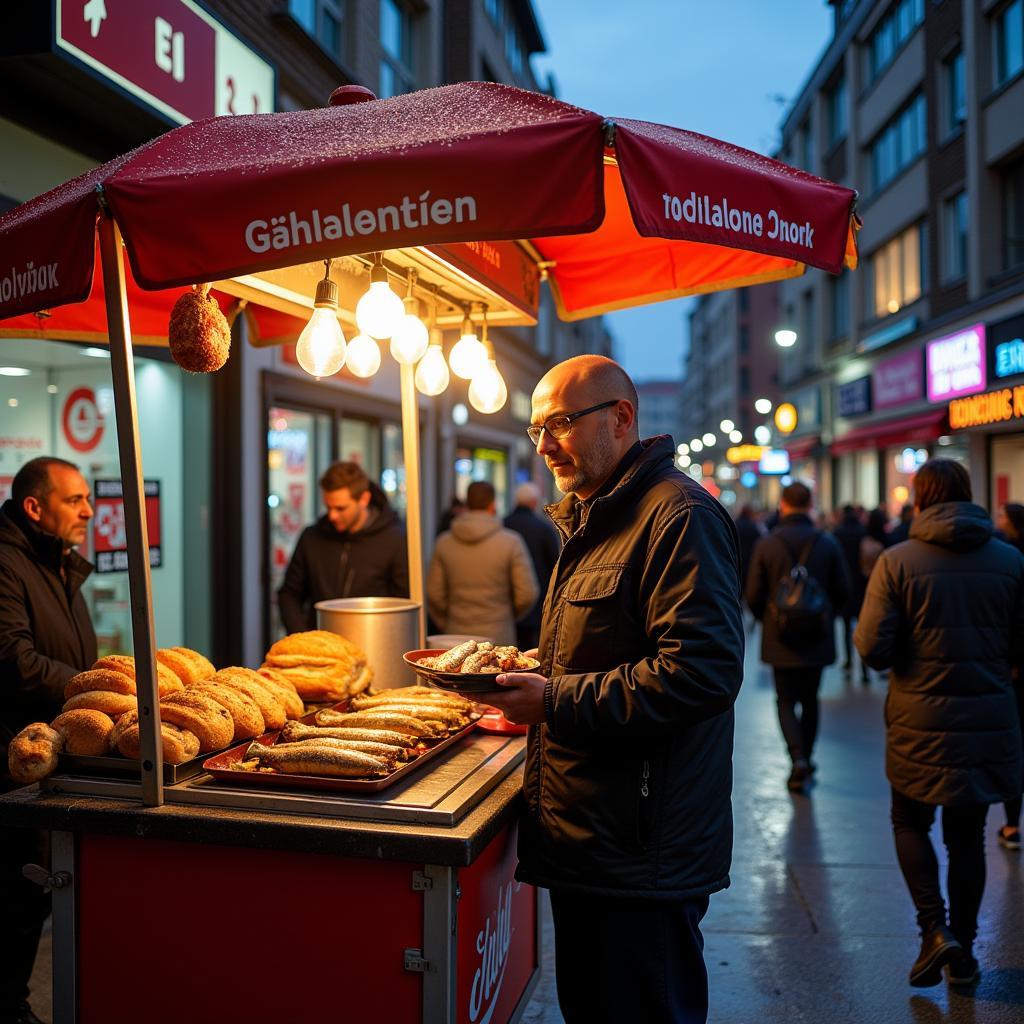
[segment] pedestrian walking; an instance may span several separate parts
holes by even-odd
[[[765,531],[758,521],[754,507],[750,504],[743,504],[735,520],[735,524],[739,540],[740,566],[740,594],[744,594],[754,549],[759,540],[765,535]]]
[[[505,527],[519,534],[523,539],[531,558],[539,589],[539,595],[533,606],[516,624],[517,646],[524,651],[537,648],[539,641],[542,607],[552,572],[559,556],[561,544],[557,531],[547,517],[541,517],[537,512],[541,499],[539,487],[530,482],[521,483],[515,493],[515,509],[504,520]]]
[[[804,483],[794,481],[781,491],[779,526],[756,546],[746,590],[748,605],[763,624],[761,659],[773,668],[780,728],[792,763],[787,785],[794,793],[806,790],[816,769],[812,756],[819,725],[818,693],[823,668],[836,660],[834,616],[848,604],[850,589],[842,551],[831,535],[815,527],[811,519],[812,493]]]
[[[711,894],[730,884],[733,709],[742,678],[744,636],[739,601],[739,543],[730,517],[708,492],[674,467],[675,448],[670,436],[638,439],[636,388],[619,365],[604,357],[582,355],[551,368],[534,390],[529,435],[566,497],[548,512],[565,541],[544,604],[538,672],[498,675],[500,691],[486,695],[511,721],[530,724],[520,833],[518,879],[551,889],[558,998],[566,1024],[665,1024],[704,1024],[709,998],[700,927]]]
[[[1024,555],[994,537],[991,519],[972,499],[968,470],[953,460],[934,459],[922,465],[914,480],[915,516],[908,542],[882,552],[872,575],[854,640],[861,656],[877,669],[891,669],[886,709],[886,770],[892,793],[891,815],[898,861],[915,906],[922,938],[919,956],[910,970],[910,985],[921,987],[939,984],[945,965],[950,984],[971,985],[980,971],[973,949],[985,879],[984,826],[988,805],[1017,796],[1022,784],[1021,737],[1011,675],[1024,659]],[[928,833],[940,806],[944,841],[948,854],[949,920],[939,883],[939,868]]]
[[[527,547],[519,534],[503,527],[496,515],[495,488],[486,481],[475,481],[469,485],[466,502],[467,510],[453,521],[451,529],[437,539],[427,575],[426,591],[429,614],[442,633],[481,636],[499,644],[513,644],[516,637],[515,622],[533,606],[540,593]]]
[[[844,656],[843,671],[848,682],[853,672],[853,646],[852,637],[854,623],[858,617],[866,588],[866,580],[861,571],[861,543],[867,535],[867,530],[853,505],[848,504],[843,507],[840,521],[831,532],[842,551],[850,584],[849,597],[840,611],[843,622]],[[862,682],[869,683],[867,666],[861,662]]]
[[[912,504],[905,504],[901,510],[899,522],[893,527],[888,536],[888,546],[892,546],[898,543],[901,543],[909,539],[910,529],[913,519],[914,510]]]
[[[1024,554],[1024,505],[1017,503],[1007,503],[998,509],[996,525],[999,532],[1005,540]],[[1003,803],[1006,821],[997,834],[997,840],[1003,848],[1015,852],[1020,850],[1022,846],[1020,827],[1023,800],[1022,793]],[[1017,669],[1016,696],[1019,720],[1024,734],[1024,685],[1021,678],[1022,669]]]
[[[317,627],[315,604],[322,600],[352,597],[409,597],[408,565],[405,530],[381,489],[371,482],[361,467],[355,462],[337,462],[329,467],[319,481],[325,514],[301,534],[278,593],[278,604],[282,622],[288,634]]]
[[[88,524],[93,515],[88,485],[75,464],[52,457],[39,457],[24,464],[13,478],[10,497],[0,509],[0,772],[0,792],[8,792],[18,786],[9,775],[7,749],[14,736],[30,722],[50,722],[62,710],[64,688],[72,676],[89,668],[97,658],[96,638],[81,587],[94,568],[74,550],[87,539]],[[49,832],[5,827],[0,828],[0,896],[7,953],[0,975],[0,1021],[21,1024],[42,1024],[29,1007],[29,984],[43,925],[50,911],[50,895],[21,874],[25,863],[49,864]]]

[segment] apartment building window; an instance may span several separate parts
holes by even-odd
[[[506,58],[514,75],[522,74],[525,64],[524,54],[517,26],[512,18],[508,18],[505,29],[505,48]]]
[[[845,78],[841,78],[826,92],[827,122],[827,144],[829,149],[846,136],[847,132],[847,126],[846,91]]]
[[[1012,78],[1024,68],[1024,0],[1013,0],[994,17],[996,68],[996,86],[1000,86]]]
[[[800,161],[799,165],[804,171],[813,172],[813,139],[810,122],[808,119],[799,130]]]
[[[288,0],[288,11],[298,24],[324,48],[332,56],[340,60],[345,60],[345,24],[346,4],[345,0]]]
[[[925,6],[924,0],[898,0],[878,24],[867,43],[867,76],[868,84],[874,82],[890,63],[924,20]]]
[[[955,281],[965,276],[967,264],[968,207],[966,191],[962,191],[943,203],[943,280],[948,281]]]
[[[1024,158],[1020,158],[1006,169],[1004,176],[1003,194],[1004,214],[1004,265],[1006,269],[1018,268],[1024,265]]]
[[[380,98],[386,98],[413,90],[415,86],[413,43],[413,19],[411,11],[397,0],[380,0],[380,37],[381,41]]]
[[[878,318],[894,314],[920,297],[922,276],[922,256],[925,234],[922,225],[913,225],[875,252],[871,259],[871,272],[867,280],[868,312]]]
[[[870,147],[872,187],[876,191],[884,187],[923,153],[927,145],[927,130],[926,105],[924,95],[919,94],[883,128]]]
[[[503,0],[484,0],[484,6],[486,11],[494,26],[500,29],[503,21]]]
[[[850,294],[849,275],[844,273],[836,277],[829,278],[830,304],[830,339],[834,341],[842,339],[848,334],[850,326]]]
[[[962,49],[958,49],[944,61],[942,66],[944,108],[943,113],[944,133],[947,137],[961,128],[966,119],[966,90],[964,56]]]

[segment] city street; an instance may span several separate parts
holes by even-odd
[[[712,1024],[1006,1024],[1024,1020],[1024,938],[1020,929],[1024,902],[1024,859],[999,848],[994,838],[1003,808],[991,809],[987,831],[988,876],[977,948],[983,978],[974,993],[952,994],[945,984],[931,989],[912,989],[905,979],[919,948],[913,909],[897,867],[888,820],[888,791],[883,768],[883,707],[885,682],[877,678],[867,689],[857,681],[845,685],[838,667],[827,670],[823,687],[822,730],[816,754],[819,782],[809,796],[791,796],[784,785],[789,766],[776,725],[771,673],[758,663],[758,633],[749,634],[745,681],[737,707],[734,814],[736,832],[731,888],[713,897],[703,928],[710,982]],[[530,1024],[557,1024],[562,1020],[555,997],[548,939],[549,968],[523,1020]]]

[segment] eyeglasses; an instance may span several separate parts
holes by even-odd
[[[542,434],[546,431],[550,437],[556,440],[563,439],[571,434],[573,421],[594,412],[619,404],[617,398],[576,412],[552,417],[540,425],[531,425],[525,429],[535,447],[540,443]]]

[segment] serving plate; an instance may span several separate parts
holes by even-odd
[[[502,689],[495,681],[495,676],[502,673],[491,672],[471,673],[438,671],[421,665],[422,659],[438,656],[447,653],[447,649],[425,649],[406,652],[403,656],[404,660],[416,673],[421,679],[438,687],[462,694],[480,693]],[[530,658],[530,668],[517,669],[518,672],[531,672],[539,669],[539,662]]]

